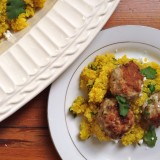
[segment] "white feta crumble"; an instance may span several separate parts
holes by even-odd
[[[150,148],[146,146],[145,149],[146,150],[148,150]]]
[[[143,144],[143,139],[139,140],[138,144],[141,145]]]
[[[143,80],[144,82],[146,79],[146,77],[144,77]]]
[[[112,140],[113,142],[117,144],[119,141],[120,140]]]
[[[157,94],[154,95],[154,99],[157,103],[158,102],[158,98],[159,98]]]
[[[118,51],[118,49],[116,49],[115,52],[116,54]]]
[[[151,140],[154,140],[154,137],[152,137]]]
[[[149,62],[147,58],[146,57],[143,57],[139,58],[139,60],[141,63],[145,63]]]
[[[142,92],[140,92],[139,97],[143,96],[142,95]]]
[[[14,43],[16,39],[14,35],[8,30],[4,33],[3,34],[4,36],[9,42]]]

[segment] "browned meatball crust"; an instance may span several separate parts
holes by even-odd
[[[130,61],[130,62],[124,65],[122,65],[116,68],[111,74],[110,81],[109,80],[110,90],[113,95],[120,95],[127,98],[127,99],[131,99],[137,97],[141,91],[141,89],[143,82],[143,75],[141,75],[139,68],[133,61]]]
[[[97,118],[98,122],[103,130],[105,131],[107,135],[111,137],[113,139],[117,139],[119,138],[131,128],[134,123],[134,115],[132,111],[130,109],[127,116],[126,117],[122,117],[119,115],[118,106],[117,100],[113,98],[110,99],[106,99],[101,103],[99,112],[98,113]]]
[[[155,94],[151,95],[147,102],[143,105],[143,114],[145,119],[150,125],[154,125],[156,127],[160,126],[160,92],[156,93],[153,93]]]

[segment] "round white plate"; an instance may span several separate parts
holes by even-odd
[[[36,16],[31,19],[29,27],[22,31],[14,35],[17,40],[12,44],[2,42],[1,47],[3,52],[0,56],[0,121],[2,121],[20,108],[27,102],[39,93],[58,77],[82,52],[94,38],[112,14],[120,0],[56,0],[47,0],[46,5]]]
[[[160,62],[160,31],[156,29],[151,28],[142,26],[121,26],[106,30],[101,32],[97,37],[91,44],[87,50],[83,52],[83,53],[75,63],[52,84],[50,91],[48,103],[48,117],[49,127],[52,139],[62,159],[67,160],[85,160],[83,159],[92,160],[149,160],[153,159],[155,160],[159,160],[160,154],[159,150],[160,146],[160,132],[157,128],[157,136],[159,137],[155,147],[153,148],[148,148],[144,145],[140,146],[133,146],[123,147],[118,144],[111,142],[100,142],[92,138],[91,138],[84,142],[78,139],[80,118],[73,118],[69,113],[69,108],[76,97],[82,93],[79,89],[79,76],[83,68],[90,62],[95,58],[95,56],[103,53],[110,52],[115,53],[116,57],[120,57],[125,54],[129,57],[140,58],[146,57],[152,61]]]

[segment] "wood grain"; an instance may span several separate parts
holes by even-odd
[[[0,133],[0,154],[1,160],[6,160],[10,159],[17,160],[55,160],[60,159],[51,141],[49,136],[48,129],[46,128],[28,128],[24,127],[24,128],[17,127],[15,128],[1,128]]]
[[[119,25],[142,25],[152,27],[159,29],[160,29],[160,1],[158,0],[121,0],[121,1],[118,7],[108,22],[104,27],[104,29],[111,27],[113,27]]]
[[[4,121],[0,125],[0,159],[3,160],[61,160],[54,146],[50,137],[48,128],[47,119],[47,102],[49,91],[49,87],[46,89],[27,104],[13,115]],[[120,4],[114,13],[106,24],[103,29],[105,29],[116,26],[123,25],[143,25],[152,27],[160,29],[160,0],[121,0]]]

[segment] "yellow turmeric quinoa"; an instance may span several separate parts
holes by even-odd
[[[125,146],[138,143],[144,136],[145,130],[142,126],[141,117],[142,119],[142,105],[145,103],[149,96],[150,91],[149,90],[148,85],[151,84],[155,85],[155,92],[160,92],[160,65],[154,62],[147,62],[147,58],[145,63],[140,61],[136,59],[130,59],[125,55],[117,60],[114,54],[104,54],[102,55],[98,55],[93,62],[89,63],[87,67],[85,67],[81,73],[80,78],[80,90],[87,92],[88,96],[86,99],[86,97],[78,96],[74,101],[70,109],[72,113],[82,117],[80,125],[80,129],[79,136],[81,140],[86,140],[90,137],[95,137],[101,141],[107,141],[111,140],[109,136],[107,136],[105,132],[101,129],[95,118],[99,108],[96,104],[100,104],[103,100],[107,92],[109,83],[109,78],[111,73],[117,66],[128,63],[130,61],[132,61],[139,66],[140,69],[143,69],[149,66],[153,68],[157,71],[157,75],[155,79],[148,79],[144,80],[142,91],[139,97],[134,100],[131,104],[131,108],[135,116],[135,120],[134,124],[130,130],[121,137],[120,142],[122,144]]]
[[[24,0],[24,1],[26,4],[25,8],[25,12],[20,14],[19,14],[18,18],[14,19],[9,19],[7,16],[7,0],[0,0],[0,37],[1,39],[4,35],[4,33],[8,30],[12,30],[10,31],[16,32],[21,30],[28,26],[27,19],[34,16],[36,10],[41,8],[43,7],[46,0]]]

